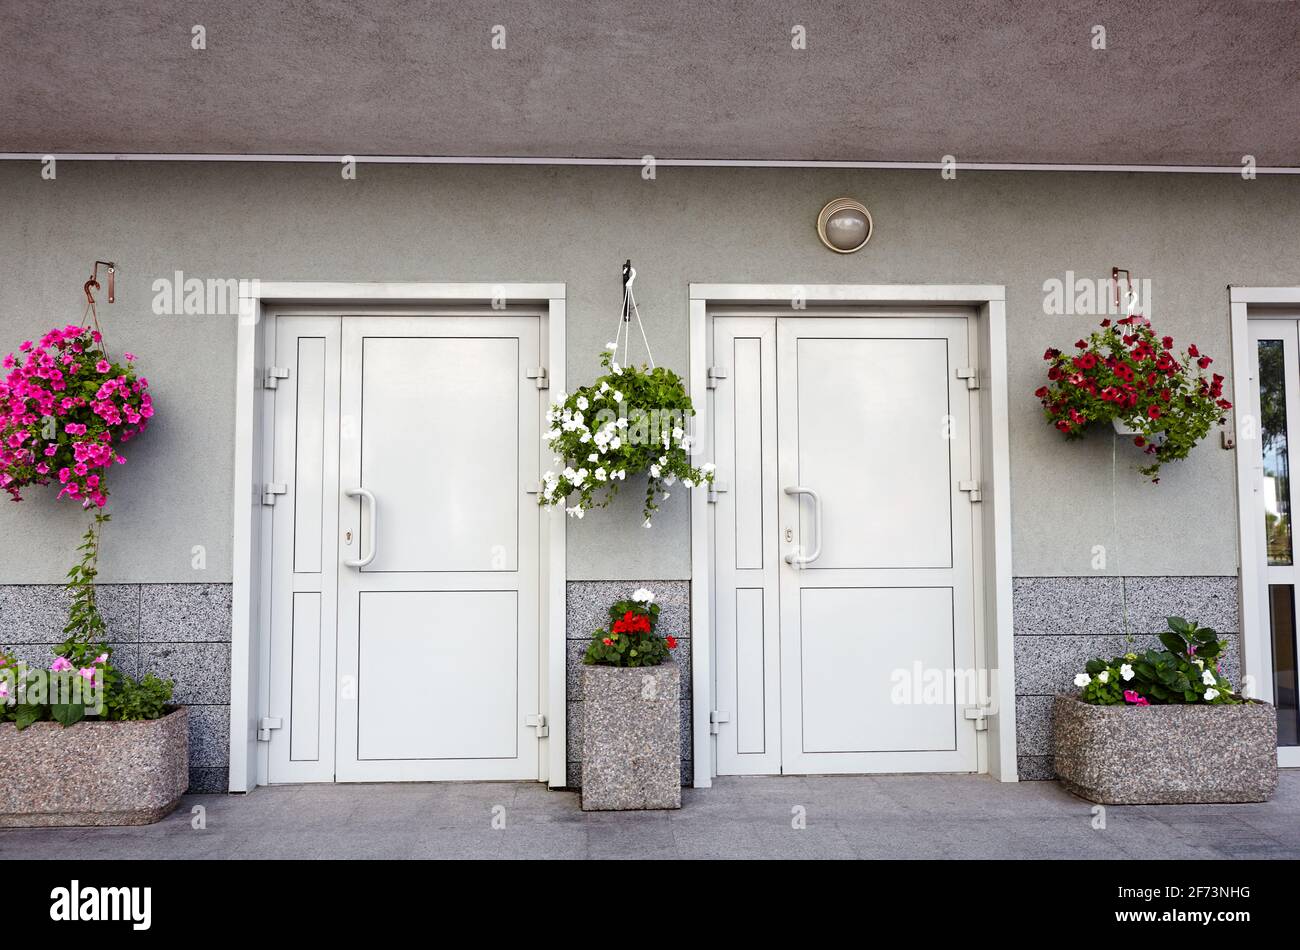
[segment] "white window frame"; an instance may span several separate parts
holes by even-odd
[[[262,464],[270,433],[269,402],[260,380],[265,368],[265,324],[282,305],[349,307],[490,306],[495,300],[536,306],[543,316],[543,358],[553,392],[566,389],[566,286],[562,283],[273,282],[241,280],[237,344],[230,720],[229,791],[246,792],[267,781],[266,756],[256,739],[258,719],[263,712],[268,655],[265,634],[269,626],[262,613],[267,564],[263,556],[270,533],[270,509],[260,503],[261,484],[267,479]],[[566,573],[566,523],[562,510],[542,514],[543,555],[540,561],[541,624],[544,640],[541,703],[550,732],[543,743],[540,779],[553,787],[566,786],[566,660],[565,645]]]
[[[697,413],[694,421],[697,444],[712,447],[707,379],[713,305],[752,305],[790,308],[793,299],[807,302],[804,310],[784,310],[782,316],[825,316],[824,306],[862,306],[867,307],[945,305],[974,307],[976,314],[972,353],[980,377],[981,541],[977,552],[983,583],[977,592],[977,610],[982,607],[984,642],[979,644],[983,664],[996,673],[994,684],[996,713],[988,717],[989,731],[980,734],[980,771],[1006,782],[1018,781],[1015,721],[1015,683],[1012,605],[1008,375],[1004,286],[998,285],[911,285],[691,283],[690,288],[689,392]],[[695,491],[690,511],[692,595],[691,599],[694,786],[709,787],[716,772],[716,742],[710,731],[714,676],[712,511]]]
[[[1255,364],[1249,326],[1251,321],[1277,318],[1295,322],[1300,304],[1300,287],[1241,287],[1229,286],[1231,318],[1233,430],[1237,439],[1236,468],[1238,513],[1239,597],[1239,620],[1243,678],[1252,677],[1255,695],[1271,700],[1273,693],[1271,629],[1264,607],[1267,590],[1267,574],[1260,562],[1259,510],[1256,486],[1261,464],[1258,437],[1244,438],[1238,421],[1255,402]],[[1278,764],[1282,767],[1300,767],[1300,747],[1278,747]],[[1290,308],[1290,312],[1272,312],[1269,308]]]

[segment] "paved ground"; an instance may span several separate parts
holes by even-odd
[[[18,830],[0,831],[0,856],[26,858],[868,858],[1300,858],[1300,770],[1286,771],[1273,801],[1256,805],[1107,807],[1104,829],[1095,828],[1091,805],[1044,781],[1005,785],[977,776],[787,777],[721,779],[712,789],[684,791],[684,808],[674,812],[582,813],[576,793],[554,792],[532,783],[471,783],[297,786],[262,788],[247,796],[194,795],[164,822],[140,828]],[[196,830],[194,809],[201,809],[207,827]],[[802,814],[807,827],[793,827]]]

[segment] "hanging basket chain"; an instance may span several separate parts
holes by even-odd
[[[614,356],[617,361],[620,344],[623,348],[623,356],[622,365],[630,365],[631,319],[635,317],[651,369],[655,368],[655,363],[638,309],[632,287],[636,272],[628,259],[623,266],[623,290],[622,305],[613,342],[614,346]]]

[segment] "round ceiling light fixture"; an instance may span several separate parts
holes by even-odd
[[[869,241],[873,231],[873,219],[865,206],[854,199],[842,197],[831,201],[824,206],[817,218],[817,232],[822,242],[833,251],[844,254],[852,253],[860,249]]]

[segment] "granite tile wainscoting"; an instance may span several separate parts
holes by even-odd
[[[627,598],[640,586],[652,591],[661,610],[656,632],[661,635],[674,635],[678,640],[678,647],[672,652],[681,671],[680,694],[680,724],[682,786],[690,786],[693,778],[692,759],[690,597],[690,582],[686,580],[668,581],[661,580],[652,582],[606,581],[571,581],[567,586],[566,629],[567,661],[567,787],[581,788],[581,763],[583,743],[583,709],[581,681],[582,659],[593,632],[598,629],[609,629],[608,609],[614,602]]]
[[[1134,649],[1161,648],[1155,634],[1166,628],[1166,616],[1180,616],[1216,630],[1230,641],[1222,669],[1234,686],[1239,686],[1241,671],[1239,634],[1238,580],[1235,576],[1129,577],[1101,576],[1093,577],[1020,577],[1013,580],[1013,607],[1017,745],[1019,776],[1024,781],[1056,778],[1052,765],[1051,710],[1055,693],[1075,690],[1073,680],[1090,657],[1119,655]]]
[[[116,666],[136,677],[148,671],[175,682],[174,700],[189,707],[189,792],[221,792],[228,788],[231,584],[176,583],[172,584],[107,584],[98,586],[98,596]],[[69,599],[63,587],[55,585],[0,585],[0,645],[28,664],[47,666],[51,660],[50,646],[62,642]]]

